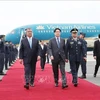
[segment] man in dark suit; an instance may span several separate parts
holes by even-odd
[[[47,49],[47,53],[46,60],[47,58],[47,63],[49,63],[49,46],[48,48],[49,43],[46,43]]]
[[[98,70],[98,69],[100,65],[100,33],[98,36],[99,39],[98,40],[94,42],[94,48],[93,53],[94,59],[96,59],[95,71],[94,72],[94,77],[96,77]]]
[[[41,63],[40,61],[42,72],[44,69],[45,64],[47,53],[47,47],[41,39],[40,43],[42,44],[40,44],[41,56],[40,54],[41,58]]]
[[[5,53],[4,55],[5,51],[4,42],[3,36],[4,38],[4,35],[0,35],[0,75],[7,75],[3,72],[4,64],[4,59]]]
[[[9,55],[10,53],[8,41],[5,41],[5,70],[8,70],[8,65]]]
[[[65,67],[65,60],[66,62],[65,53],[65,40],[60,37],[60,32],[62,31],[58,28],[57,27],[54,31],[55,37],[50,40],[49,43],[49,52],[52,63],[52,67],[54,75],[55,86],[58,87],[59,73],[58,67],[60,67],[61,74],[62,76],[62,87],[63,89],[67,87],[68,87],[66,78]]]
[[[84,79],[86,78],[86,60],[82,59],[81,62],[81,64],[82,76],[79,78]],[[87,55],[87,43],[84,38],[85,38],[85,33],[81,32],[79,38],[82,39],[85,47],[86,53]],[[83,55],[82,54],[82,56],[83,56]]]
[[[78,30],[79,29],[74,28],[70,31],[72,35],[73,36],[69,38],[66,43],[66,59],[69,59],[71,71],[73,78],[72,82],[76,88],[78,84],[77,73],[78,75],[78,70],[81,60],[82,59],[86,60],[86,53],[84,45],[83,40],[81,39],[77,36]],[[82,56],[80,55],[83,54]]]
[[[25,83],[27,83],[23,86],[27,89],[29,89],[29,83],[30,85],[30,86],[34,86],[34,80],[35,76],[36,64],[37,60],[41,59],[40,58],[40,55],[39,44],[38,40],[32,37],[32,29],[28,28],[26,30],[26,38],[23,38],[21,41],[19,52],[20,63],[22,63],[23,61],[25,73]]]

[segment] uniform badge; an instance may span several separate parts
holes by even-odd
[[[74,44],[74,42],[70,42],[70,44]]]
[[[79,40],[78,44],[82,44]]]

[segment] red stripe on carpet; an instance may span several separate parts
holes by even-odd
[[[7,74],[0,83],[0,100],[100,100],[100,87],[88,82],[84,80],[79,79],[79,85],[78,87],[74,87],[72,83],[72,79],[71,75],[67,74],[67,78],[69,87],[66,89],[62,90],[61,85],[61,80],[60,78],[59,87],[55,87],[54,84],[52,69],[50,65],[48,64],[46,64],[45,69],[44,71],[41,71],[40,66],[38,61],[37,66],[35,82],[35,87],[30,87],[30,90],[27,90],[23,87],[24,83],[24,73],[23,66],[17,61],[11,68],[7,73]]]

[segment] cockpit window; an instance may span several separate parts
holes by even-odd
[[[12,29],[11,34],[14,34],[16,32],[13,30]]]

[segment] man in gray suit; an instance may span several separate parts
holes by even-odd
[[[62,31],[58,28],[57,27],[54,31],[55,37],[50,40],[49,43],[49,52],[52,63],[52,67],[54,75],[55,86],[58,87],[58,85],[59,75],[58,77],[59,72],[58,67],[60,67],[60,69],[62,77],[62,89],[67,88],[68,87],[66,78],[65,69],[65,60],[66,62],[65,53],[65,40],[60,37],[60,32]]]
[[[29,89],[29,83],[30,85],[30,86],[34,86],[34,80],[35,76],[36,64],[37,60],[41,59],[40,58],[40,53],[39,44],[38,40],[32,37],[32,31],[29,27],[27,30],[26,28],[26,37],[22,39],[19,52],[20,63],[22,63],[23,61],[25,73],[25,83],[27,83],[23,86],[27,89]]]

